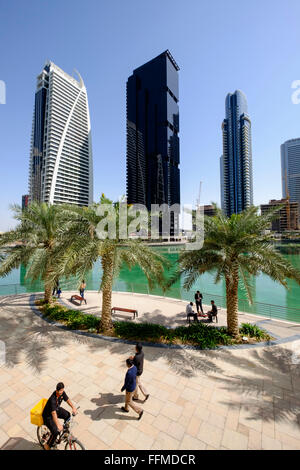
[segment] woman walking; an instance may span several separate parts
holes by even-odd
[[[84,294],[86,286],[85,280],[81,280],[83,281],[81,282],[79,290],[80,294],[81,297],[84,298]]]

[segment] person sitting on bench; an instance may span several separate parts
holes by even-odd
[[[186,307],[186,311],[187,319],[189,322],[190,324],[190,317],[193,317],[194,319],[194,321],[198,321],[197,315],[198,314],[194,312],[192,306],[193,308],[193,302],[190,302]]]
[[[211,303],[212,307],[211,311],[207,312],[208,318],[210,323],[211,322],[213,321],[213,317],[217,317],[218,312],[217,307],[215,304],[214,300],[211,300]]]

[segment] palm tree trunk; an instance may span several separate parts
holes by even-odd
[[[44,297],[45,303],[49,304],[50,303],[52,302],[52,292],[53,286],[49,279],[51,272],[51,267],[49,263],[48,264],[46,271],[44,285]]]
[[[239,335],[238,312],[238,279],[239,281],[238,272],[238,268],[234,267],[232,278],[226,277],[226,295],[227,317],[227,323],[228,333],[234,337],[236,337]]]
[[[51,303],[52,299],[52,285],[48,283],[45,282],[44,297],[45,303]]]
[[[112,300],[113,275],[114,269],[113,258],[114,254],[112,250],[106,254],[102,256],[103,279],[102,280],[102,313],[101,318],[100,327],[104,333],[110,333],[112,329],[112,320],[111,316]]]

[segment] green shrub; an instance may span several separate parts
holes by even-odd
[[[161,325],[146,323],[114,322],[114,329],[117,336],[128,339],[158,341],[164,341],[172,344],[178,340],[184,344],[191,344],[196,345],[203,349],[206,348],[213,348],[221,344],[225,345],[233,343],[231,337],[227,334],[227,330],[224,328],[213,328],[201,323],[194,323],[187,327],[184,326],[173,329],[169,329]]]
[[[183,326],[179,327],[174,330],[174,336],[179,339],[184,343],[190,343],[195,344],[203,348],[213,348],[220,344],[227,345],[232,343],[232,338],[228,334],[226,328],[222,328],[212,327],[202,323],[192,323],[188,328]]]
[[[241,325],[240,332],[241,334],[247,336],[251,337],[255,337],[257,339],[269,339],[270,337],[267,332],[256,325],[257,324],[244,323]]]
[[[43,312],[46,317],[53,321],[64,322],[71,329],[97,329],[99,325],[99,319],[92,315],[86,315],[78,311],[74,310],[70,310],[65,307],[58,305],[50,305],[48,304],[43,307]]]
[[[132,323],[123,321],[125,322],[114,322],[114,331],[118,337],[124,337],[128,339],[148,339],[157,340],[166,335],[169,330],[165,327],[161,325],[148,323]]]
[[[181,326],[174,329],[168,328],[162,325],[149,323],[137,323],[125,321],[115,321],[113,324],[115,333],[117,337],[131,340],[157,342],[165,342],[171,344],[177,343],[194,345],[204,349],[209,349],[214,348],[220,345],[228,345],[233,344],[233,339],[228,334],[226,327],[213,327],[203,323],[192,323],[188,326]],[[100,319],[92,315],[86,315],[81,312],[76,310],[72,310],[57,304],[46,304],[41,307],[44,315],[51,320],[65,323],[69,329],[86,330],[93,333],[99,330]],[[250,337],[254,337],[259,340],[264,339],[271,339],[267,332],[255,325],[244,323],[240,329],[240,334]]]

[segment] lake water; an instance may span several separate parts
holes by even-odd
[[[239,287],[239,310],[244,311],[300,322],[300,286],[294,281],[288,281],[288,290],[279,284],[275,283],[265,275],[260,275],[252,280],[254,305],[250,306],[246,300],[246,293]],[[211,299],[215,300],[218,306],[225,306],[225,282],[221,280],[220,284],[215,284],[213,274],[207,273],[201,276],[195,284],[194,288],[188,293],[182,286],[182,280],[178,281],[171,289],[164,294],[159,288],[149,291],[148,284],[145,276],[140,268],[136,267],[130,271],[126,269],[121,270],[120,274],[114,285],[114,290],[131,292],[148,293],[189,300],[193,300],[194,290],[200,290],[204,295],[203,303],[209,304]],[[31,283],[25,279],[26,269],[22,267],[13,271],[5,278],[0,278],[0,295],[42,291],[44,286],[39,282]],[[92,271],[86,275],[87,290],[98,290],[101,280],[101,263],[97,262]],[[180,247],[163,247],[155,248],[165,255],[174,266],[179,256]],[[73,279],[65,281],[61,280],[62,290],[76,290],[78,286],[78,280]],[[300,270],[300,254],[286,254],[285,257],[296,267]]]

